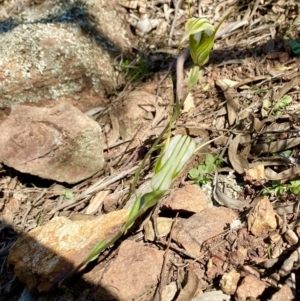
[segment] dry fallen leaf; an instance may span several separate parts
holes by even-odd
[[[240,141],[242,135],[240,134],[233,139],[229,146],[228,150],[228,154],[230,162],[235,170],[240,174],[243,174],[249,167],[249,165],[247,159],[238,152],[239,145]]]
[[[237,83],[227,79],[221,79],[216,82],[221,88],[224,94],[227,104],[226,103],[228,117],[228,121],[231,126],[234,125],[238,115],[238,112],[240,108],[239,100],[237,91],[233,88],[232,87]]]
[[[185,286],[181,292],[180,291],[178,298],[175,300],[178,301],[184,301],[191,300],[197,291],[198,285],[199,280],[196,274],[191,270],[188,271],[187,282]]]
[[[191,109],[195,108],[194,99],[192,95],[190,94],[192,93],[188,93],[188,94],[184,102],[184,104],[183,108],[182,113],[186,113],[190,111]]]

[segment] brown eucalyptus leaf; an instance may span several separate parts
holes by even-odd
[[[237,91],[233,88],[232,87],[237,83],[226,79],[221,79],[216,82],[216,83],[222,90],[224,94],[227,103],[226,104],[227,111],[228,117],[228,121],[231,126],[234,124],[237,118],[240,107]]]
[[[230,126],[234,125],[238,116],[238,112],[240,108],[239,100],[237,94],[235,90],[231,88],[229,88],[228,91],[224,91],[225,99],[226,97],[227,102],[226,107],[227,105],[228,121]]]
[[[253,147],[252,148],[252,152],[257,153],[255,154],[268,153],[274,153],[290,149],[300,144],[300,137],[296,137],[298,138],[292,138],[276,141],[275,141],[268,143],[257,144]]]
[[[300,77],[295,77],[295,78],[288,82],[284,84],[280,90],[274,95],[273,100],[275,102],[279,101],[283,96],[295,86],[299,84],[300,84]]]
[[[273,123],[265,128],[265,131],[268,132],[276,131],[278,132],[283,131],[281,132],[290,130],[291,126],[291,122],[284,122],[280,123]]]
[[[265,173],[266,179],[271,180],[276,180],[276,181],[288,178],[291,178],[299,174],[300,174],[300,166],[294,166],[292,167],[279,173],[277,173],[271,169],[269,168],[265,169]]]
[[[240,144],[240,141],[242,134],[239,134],[233,139],[229,146],[228,150],[228,154],[230,162],[235,170],[240,174],[243,174],[249,167],[248,161],[247,161],[246,157],[245,157],[239,153],[238,149]]]
[[[242,128],[241,129],[245,128],[250,131],[254,130],[257,131],[261,130],[264,124],[250,112],[247,109],[242,111],[238,114],[239,120],[241,120],[241,124]],[[243,122],[243,120],[246,120],[246,122]]]
[[[188,271],[187,282],[185,286],[181,292],[180,291],[178,298],[175,300],[178,301],[188,301],[192,299],[197,291],[198,285],[199,280],[195,273],[191,270]]]

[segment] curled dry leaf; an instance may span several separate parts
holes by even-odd
[[[233,139],[229,146],[228,150],[228,154],[230,162],[235,170],[240,174],[242,174],[246,171],[245,170],[249,169],[249,165],[246,157],[242,156],[240,152],[239,154],[238,147],[239,149],[240,140],[242,136],[243,135],[239,134]]]
[[[191,270],[189,270],[188,273],[187,279],[187,283],[183,289],[179,294],[178,299],[177,297],[176,301],[182,301],[191,300],[197,291],[198,285],[199,280],[196,274]]]
[[[237,91],[233,88],[232,87],[237,82],[230,81],[226,79],[221,79],[216,82],[218,86],[219,85],[223,92],[227,103],[227,107],[228,121],[231,126],[234,125],[237,118],[240,107]]]
[[[299,174],[300,174],[300,166],[298,165],[296,166],[294,166],[286,170],[279,173],[277,173],[271,169],[270,168],[266,168],[265,171],[265,175],[267,180],[277,181],[280,180],[294,177]]]
[[[290,149],[300,144],[300,139],[298,136],[297,138],[293,138],[285,139],[268,143],[257,144],[251,149],[254,153],[258,154],[265,153],[273,153],[280,152],[285,150]]]

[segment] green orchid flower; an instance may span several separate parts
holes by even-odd
[[[185,25],[185,33],[182,42],[189,39],[189,43],[190,51],[191,56],[195,65],[201,67],[206,64],[209,58],[210,53],[213,47],[214,43],[215,36],[221,24],[232,14],[230,13],[225,16],[215,28],[206,18],[195,18],[193,17],[189,18]]]
[[[151,186],[154,191],[165,191],[169,189],[171,185],[172,180],[176,177],[186,163],[193,154],[196,148],[196,145],[192,138],[188,136],[176,135],[171,139],[166,142],[163,152],[157,161],[155,167],[154,171],[154,175],[151,182]]]

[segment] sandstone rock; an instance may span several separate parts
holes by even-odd
[[[228,301],[230,300],[230,296],[223,294],[223,292],[221,291],[208,291],[210,292],[206,292],[198,296],[197,296],[190,300],[193,301]]]
[[[274,301],[284,301],[295,300],[294,294],[293,293],[290,287],[286,284],[280,288],[278,292],[274,293],[271,299],[269,300]]]
[[[163,251],[131,241],[124,241],[121,245],[116,260],[110,264],[107,270],[106,270],[100,283],[100,287],[96,294],[95,300],[101,300],[106,301],[113,300],[126,301],[137,300],[138,297],[145,296],[151,292],[151,289],[157,285],[162,266],[164,253]],[[148,298],[144,298],[140,300],[149,300],[152,298],[148,295]]]
[[[223,207],[212,207],[205,210],[199,213],[195,214],[188,219],[178,218],[178,222],[174,226],[172,237],[178,244],[183,246],[188,252],[195,256],[200,256],[200,250],[203,243],[207,240],[223,232],[226,228],[232,221],[238,217],[237,213],[230,209]]]
[[[234,269],[229,272],[224,274],[223,275],[220,281],[220,285],[221,289],[225,294],[229,295],[233,295],[235,292],[236,291],[238,282],[240,278],[240,273],[239,273]]]
[[[71,103],[84,111],[103,104],[105,94],[114,91],[122,77],[115,69],[113,65],[115,57],[121,53],[129,56],[131,49],[131,32],[125,19],[127,15],[126,10],[119,5],[117,0],[108,1],[82,0],[62,1],[58,0],[48,1],[15,0],[10,2],[6,1],[0,9],[0,20],[5,21],[0,28],[1,33],[0,38],[0,108],[7,107],[26,102],[41,102],[45,105],[54,100],[63,100]]]
[[[22,235],[11,248],[8,259],[8,263],[14,266],[14,271],[19,280],[25,284],[30,291],[47,292],[57,285],[68,273],[84,259],[95,245],[100,241],[105,238],[109,239],[116,235],[122,225],[126,220],[128,214],[128,210],[121,210],[105,215],[99,216],[98,218],[88,221],[71,221],[64,217],[59,217],[55,218],[45,225],[34,229],[27,234]]]
[[[262,294],[266,287],[264,283],[254,276],[252,275],[248,275],[243,279],[236,292],[236,296],[237,300],[242,301],[248,300],[253,298],[255,300]]]
[[[104,164],[102,145],[101,129],[99,125],[68,103],[62,103],[50,109],[20,105],[13,108],[11,114],[0,126],[0,160],[7,165],[25,173],[30,173],[44,178],[51,179],[62,182],[75,183],[87,178],[101,170]]]
[[[168,235],[170,231],[173,222],[172,218],[161,217],[157,217],[156,221],[157,227],[157,231],[158,231],[157,235],[161,236],[159,237],[164,237]],[[149,241],[154,241],[155,239],[155,235],[153,223],[150,219],[149,221],[146,222],[144,226],[144,230],[145,234],[144,235],[146,240]]]
[[[187,185],[178,189],[171,192],[171,193],[162,204],[162,208],[169,209],[175,211],[179,211],[195,213],[198,213],[209,207],[209,201],[205,194],[199,186],[193,185]]]
[[[276,229],[278,224],[281,219],[280,218],[274,210],[272,205],[268,199],[269,198],[263,198],[253,207],[249,213],[248,218],[248,228],[255,236],[259,236],[263,233],[266,233]]]

